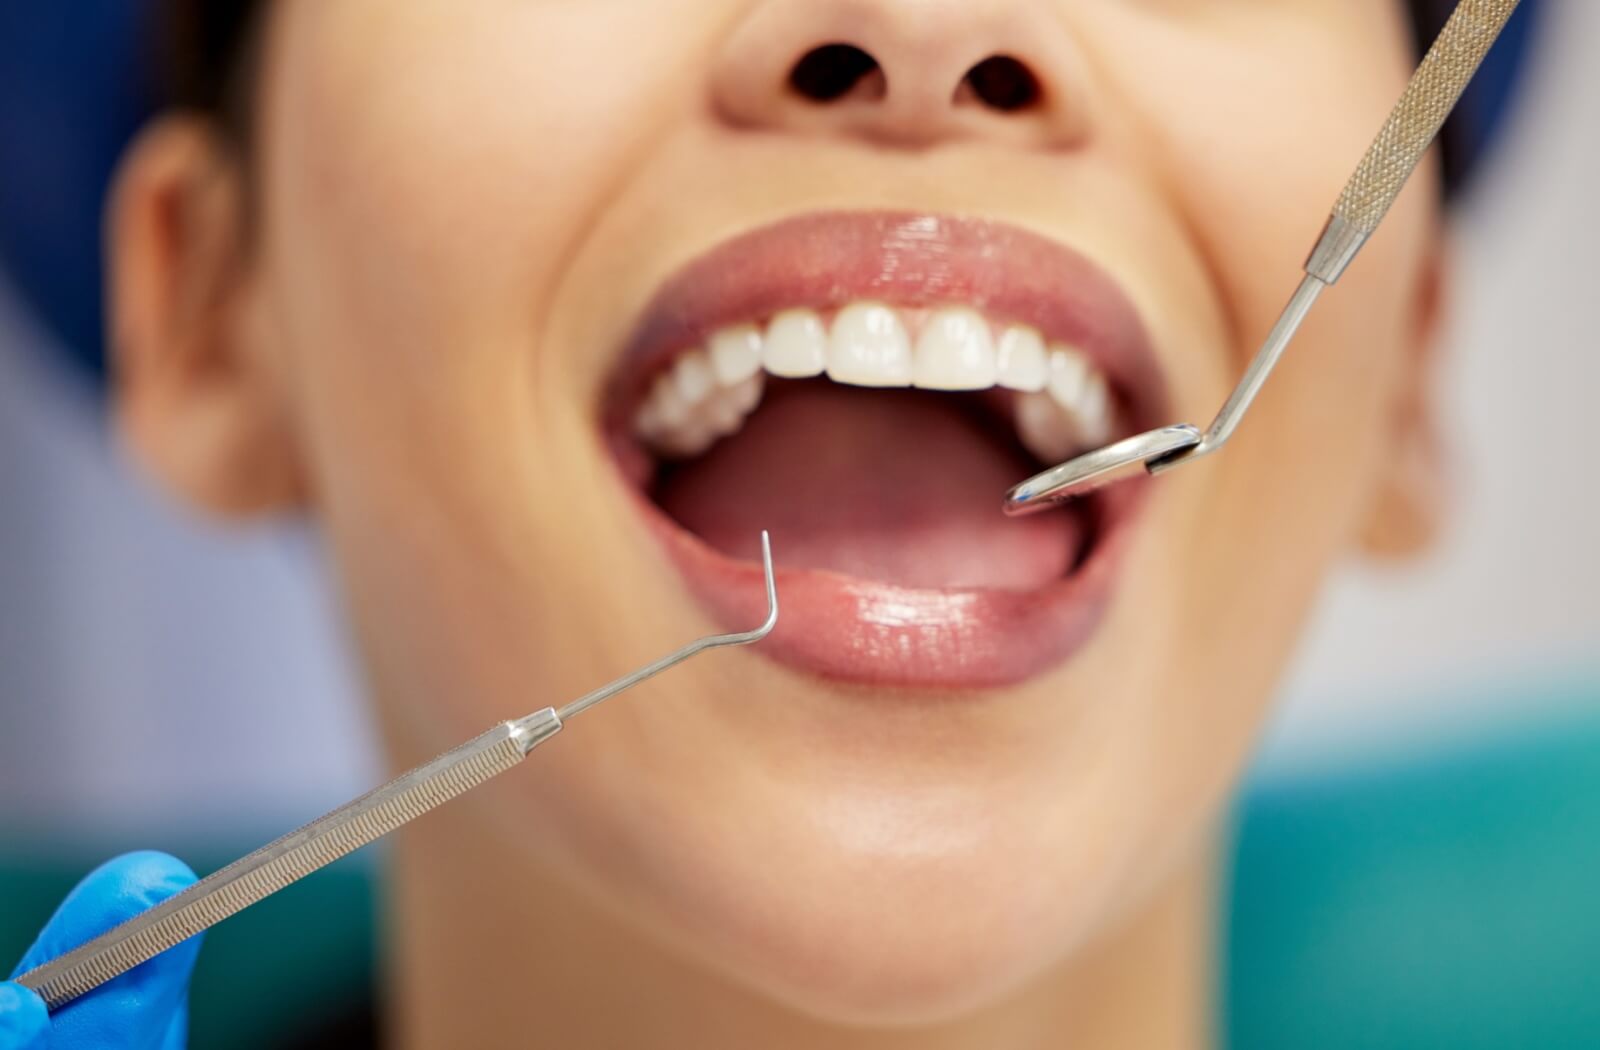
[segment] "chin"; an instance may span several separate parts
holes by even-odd
[[[1151,797],[1129,784],[1130,772],[1146,768],[1129,737],[1137,720],[1046,722],[1049,731],[997,732],[978,697],[952,697],[932,708],[918,692],[848,688],[801,679],[781,665],[752,658],[737,691],[713,676],[617,712],[611,725],[588,725],[550,752],[534,797],[548,801],[559,784],[564,797],[556,825],[533,837],[540,867],[585,890],[625,935],[654,945],[668,966],[686,963],[758,998],[823,1023],[916,1028],[960,1018],[1005,1000],[1072,959],[1135,900],[1140,865],[1155,831]],[[700,726],[635,720],[678,703],[686,709],[751,705],[752,695],[789,710],[804,708],[834,716],[765,727],[762,734],[723,718],[704,736]],[[1064,708],[1056,689],[1040,688],[1038,702]],[[1099,758],[1084,762],[1078,744],[1094,747]],[[1032,696],[1008,696],[1010,703],[1029,706]]]
[[[656,930],[675,954],[689,957],[733,983],[785,1008],[826,1023],[875,1027],[919,1027],[951,1021],[1001,1002],[1067,959],[1111,911],[1112,865],[1074,854],[1077,846],[1050,852],[1068,836],[1030,835],[1027,843],[1012,842],[1007,828],[968,827],[956,843],[940,828],[909,829],[894,835],[877,803],[864,803],[854,818],[862,836],[887,836],[844,846],[837,832],[823,828],[758,843],[709,842],[703,852],[675,839],[670,860],[656,863],[633,903],[648,902],[648,913],[667,917]]]

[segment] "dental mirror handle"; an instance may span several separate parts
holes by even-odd
[[[1306,275],[1234,390],[1197,444],[1149,462],[1148,470],[1154,475],[1220,448],[1233,433],[1321,292],[1336,283],[1384,219],[1518,6],[1520,0],[1461,0],[1414,74],[1383,127],[1343,189],[1323,230],[1304,267]]]
[[[1383,127],[1341,193],[1324,232],[1305,266],[1306,272],[1328,286],[1336,282],[1389,211],[1518,6],[1520,0],[1461,0],[1412,78]]]
[[[1305,264],[1305,275],[1241,378],[1206,430],[1186,423],[1138,433],[1110,445],[1084,453],[1030,477],[1007,492],[1001,508],[1009,517],[1038,513],[1144,471],[1154,476],[1217,451],[1230,439],[1321,293],[1336,283],[1383,220],[1517,8],[1520,0],[1460,0],[1337,200],[1322,233]]]

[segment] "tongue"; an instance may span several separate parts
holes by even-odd
[[[1060,512],[1017,520],[1005,518],[998,507],[1003,492],[1038,467],[992,432],[962,398],[909,391],[872,391],[820,382],[771,384],[763,404],[737,436],[723,441],[698,460],[671,469],[655,494],[662,508],[686,528],[725,553],[748,559],[758,558],[759,532],[770,529],[784,566],[823,569],[909,587],[1035,589],[1064,576],[1076,561],[1086,533],[1081,512]]]

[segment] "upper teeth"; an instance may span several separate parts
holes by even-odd
[[[969,307],[942,307],[926,313],[915,340],[902,312],[878,302],[855,302],[838,309],[830,325],[813,309],[790,309],[777,314],[762,328],[745,323],[716,331],[704,348],[684,352],[657,379],[632,420],[636,434],[657,454],[678,458],[696,457],[721,438],[736,432],[760,401],[766,374],[790,379],[825,375],[834,382],[865,387],[915,387],[934,390],[983,390],[998,386],[1020,392],[1015,415],[1019,439],[1040,459],[1053,463],[1110,439],[1115,411],[1104,375],[1085,354],[1063,343],[1046,343],[1038,331],[1025,325],[1006,325],[996,335],[989,321]]]

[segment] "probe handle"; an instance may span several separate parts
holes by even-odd
[[[1306,265],[1306,271],[1326,284],[1334,284],[1388,212],[1518,6],[1520,0],[1461,0],[1409,83],[1384,126],[1341,193],[1323,235]]]
[[[17,982],[36,991],[53,1010],[345,855],[520,763],[533,747],[561,730],[561,719],[551,708],[514,722],[506,722],[221,869],[187,889],[70,952],[19,977]]]

